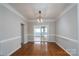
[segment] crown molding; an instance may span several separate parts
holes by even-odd
[[[55,22],[55,19],[44,19],[43,22]],[[28,19],[30,20],[27,20],[27,22],[37,22],[37,20],[32,19]]]
[[[16,10],[11,6],[7,3],[3,3],[0,5],[2,5],[6,8],[14,13],[22,18],[22,20],[24,20],[25,22],[26,18]]]
[[[75,6],[78,4],[75,3],[73,3],[70,5],[62,12],[60,14],[56,19],[56,20],[60,18],[64,15]]]

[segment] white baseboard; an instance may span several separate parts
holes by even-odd
[[[16,51],[21,48],[21,45],[18,47],[10,53],[7,55],[9,56]],[[27,41],[23,43],[25,44],[29,42],[27,42]]]
[[[56,44],[60,47],[71,56],[72,56],[70,52],[69,52],[65,49],[59,44],[56,42]]]
[[[15,52],[17,50],[22,46],[18,44],[20,43],[20,36],[12,37],[14,37],[0,41],[0,44],[1,44],[1,51],[0,52],[1,52],[1,55],[8,56]],[[14,46],[14,45],[17,45],[17,46]],[[11,47],[12,45],[13,47]],[[15,42],[15,41],[17,41]],[[15,44],[13,45],[13,44]],[[11,48],[10,48],[11,47]]]
[[[10,53],[6,56],[9,56],[20,48],[21,48],[21,45],[18,47]],[[56,43],[59,47],[60,47],[71,56],[72,56],[68,51],[63,48],[60,44]],[[26,41],[25,43],[27,43]]]
[[[16,51],[21,48],[21,45],[19,46],[14,50],[7,55],[8,56],[9,56]]]

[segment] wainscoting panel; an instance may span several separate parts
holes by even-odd
[[[21,38],[22,37],[18,36],[16,37],[15,37],[1,41],[0,42],[0,55],[3,55],[1,56],[5,55],[4,56],[9,55],[10,55],[22,46],[21,45],[20,42],[21,44]]]
[[[63,36],[56,35],[56,42],[58,45],[62,47],[72,55],[74,56],[77,55],[77,41],[74,39],[70,39]]]

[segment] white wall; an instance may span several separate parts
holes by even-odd
[[[28,38],[28,41],[33,41],[33,26],[31,22],[26,23],[28,24],[27,26],[27,30],[28,36],[27,34]]]
[[[49,22],[48,25],[49,26],[48,29],[48,41],[51,42],[55,42],[55,33],[56,35],[55,30],[56,32],[55,26],[55,22]]]
[[[25,36],[27,32],[27,29],[26,28],[27,28],[26,23],[24,23],[23,19],[15,13],[13,11],[10,10],[3,5],[0,4],[0,55],[9,55],[12,53],[17,49],[20,48],[21,44],[20,43],[21,43],[21,23],[24,23],[25,24]],[[25,41],[28,41],[25,39]],[[25,38],[26,38],[26,37]]]
[[[33,41],[33,35],[32,37],[33,33],[33,29],[34,25],[40,25],[34,22],[31,22],[25,23],[25,21],[23,21],[23,19],[19,16],[2,5],[0,3],[0,55],[9,55],[19,48],[20,48],[21,38],[21,28],[20,24],[23,23],[25,24],[25,33],[24,31],[25,35],[25,43],[28,41]],[[48,27],[48,34],[49,34],[48,38],[48,42],[55,42],[55,33],[56,35],[56,43],[58,44],[68,51],[73,55],[77,55],[76,50],[77,52],[77,7],[75,6],[72,8],[66,13],[55,22],[57,23],[53,22],[46,22],[43,24],[41,25],[48,25],[49,29]],[[28,33],[28,37],[27,39],[27,35]],[[56,29],[55,27],[56,25]]]
[[[29,33],[28,37],[28,41],[34,41],[33,36],[33,27],[36,25],[40,26],[38,25],[44,25],[48,26],[48,37],[47,41],[50,42],[55,42],[55,22],[45,22],[42,24],[40,24],[36,22],[28,22],[28,35]]]
[[[78,15],[77,24],[77,33],[78,45],[78,52],[77,50],[79,56],[79,4],[77,4],[77,10],[78,12],[77,17]]]
[[[68,51],[70,53],[72,54],[70,55],[77,55],[77,6],[76,5],[74,6],[69,10],[61,17],[56,21],[56,40],[57,44],[58,44]]]

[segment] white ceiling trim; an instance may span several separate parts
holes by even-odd
[[[43,22],[55,22],[55,20],[43,20]],[[27,22],[37,22],[37,20],[27,20]]]
[[[3,3],[2,5],[14,13],[22,18],[22,20],[24,20],[25,22],[26,18],[23,18],[25,17],[21,14],[8,4]]]
[[[73,4],[73,3],[65,9],[56,19],[56,21],[59,17],[60,18],[65,14],[71,9],[78,4]]]

